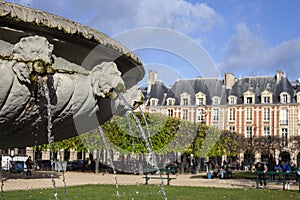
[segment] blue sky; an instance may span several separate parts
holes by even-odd
[[[299,13],[300,1],[294,0],[285,1],[281,0],[274,1],[270,0],[217,0],[205,1],[191,0],[187,1],[181,0],[117,0],[111,1],[101,0],[21,0],[13,2],[49,12],[89,26],[114,37],[125,31],[131,30],[136,28],[151,27],[167,28],[183,34],[189,37],[200,45],[216,65],[222,78],[225,72],[231,72],[237,77],[260,75],[275,75],[277,69],[286,73],[289,79],[296,80],[300,74],[300,19]],[[199,66],[194,66],[187,60],[173,53],[154,48],[143,48],[134,51],[143,62],[147,70],[152,69],[158,71],[160,79],[169,84],[179,78],[189,78],[206,75]],[[170,70],[168,72],[159,72],[162,68]],[[172,75],[170,71],[175,71]]]

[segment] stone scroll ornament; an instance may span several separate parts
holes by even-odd
[[[124,109],[125,105],[118,97],[118,93],[123,93],[131,104],[142,101],[142,94],[136,85],[127,90],[121,74],[114,62],[104,62],[95,66],[92,70],[88,70],[63,58],[55,56],[53,53],[54,46],[48,42],[47,38],[40,36],[29,36],[20,39],[19,43],[13,44],[0,40],[0,87],[0,144],[3,148],[11,146],[18,147],[47,142],[46,129],[46,101],[41,92],[42,84],[47,84],[50,95],[51,111],[53,118],[53,130],[56,139],[64,139],[78,134],[96,126],[110,118],[112,114],[116,114]],[[98,122],[89,125],[89,122],[94,120],[95,115]],[[74,118],[79,119],[77,124],[74,123]]]

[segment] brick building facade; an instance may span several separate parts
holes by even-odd
[[[195,123],[202,123],[211,126],[215,126],[223,130],[230,130],[238,133],[247,138],[269,138],[274,136],[280,138],[280,144],[273,147],[273,151],[269,151],[277,160],[281,159],[288,160],[295,163],[300,166],[300,159],[299,147],[289,140],[295,136],[300,136],[300,84],[299,80],[291,81],[279,70],[274,76],[260,76],[240,78],[236,78],[233,74],[229,73],[225,74],[224,79],[214,78],[200,78],[178,80],[170,87],[166,87],[163,82],[157,80],[157,73],[153,71],[149,71],[148,87],[145,91],[146,101],[144,110],[151,113],[155,112],[189,121]],[[261,152],[255,151],[255,161],[265,161],[265,155]],[[240,161],[244,159],[245,153],[242,152],[239,157]],[[271,149],[269,140],[269,146],[264,147]]]

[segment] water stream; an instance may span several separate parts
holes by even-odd
[[[131,155],[134,160],[133,163],[133,167],[131,167],[132,173],[135,174],[138,172],[138,169],[136,161],[135,148],[135,143],[133,138],[132,143],[132,153]],[[129,117],[127,111],[126,114],[125,114],[129,128],[129,132],[131,136],[136,136],[134,135],[133,134],[130,118],[129,120]]]
[[[58,191],[54,177],[55,175],[54,160],[53,145],[54,137],[51,130],[52,128],[52,119],[51,106],[49,90],[47,83],[47,81],[42,81],[42,89],[41,87],[42,95],[46,98],[47,102],[46,106],[47,108],[47,134],[49,147],[50,151],[51,169],[51,180],[54,190],[54,196],[56,200],[58,199]]]
[[[68,200],[67,195],[67,187],[65,175],[65,169],[67,168],[64,168],[63,162],[60,162],[60,168],[62,171],[62,181],[64,185],[64,195],[66,200]],[[60,149],[58,151],[60,156],[60,160],[62,157]]]
[[[115,182],[116,187],[116,191],[118,199],[120,199],[120,196],[118,184],[117,173],[114,166],[113,159],[111,157],[111,151],[105,135],[100,125],[98,128],[98,129],[102,138],[104,144],[107,152],[108,152],[108,157],[109,161],[111,164],[111,166],[113,170]]]
[[[149,156],[150,155],[152,167],[153,165],[156,170],[157,168],[157,174],[159,174],[161,182],[160,185],[161,187],[161,191],[165,200],[167,200],[167,196],[164,187],[163,177],[162,176],[159,168],[156,161],[155,153],[152,149],[150,145],[150,143],[148,137],[147,137],[139,119],[138,118],[135,114],[133,109],[124,96],[120,93],[119,92],[119,96],[120,98],[128,108],[130,112],[138,126],[140,131],[141,131],[142,137],[145,141],[148,152]],[[147,124],[147,122],[145,119],[145,123]]]
[[[144,112],[143,112],[141,107],[139,105],[139,110],[142,115],[144,121],[146,126],[146,131],[147,129],[149,143],[150,147],[152,146],[152,142],[151,139],[150,130],[145,116]]]

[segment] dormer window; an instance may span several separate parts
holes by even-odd
[[[236,101],[237,98],[234,96],[229,96],[228,99],[228,103],[229,105],[233,105],[237,103],[237,99]]]
[[[287,103],[287,95],[285,94],[283,95],[282,96],[282,103]]]
[[[190,105],[190,95],[186,93],[182,93],[184,94],[181,94],[181,102],[180,100],[181,104],[182,105],[187,106],[185,105]]]
[[[196,101],[196,105],[206,105],[206,95],[204,93],[200,92],[198,92],[195,96]]]
[[[151,98],[150,101],[150,105],[153,106],[157,106],[158,104],[158,99],[156,98]]]
[[[167,101],[167,105],[170,106],[174,105],[175,103],[175,99],[173,98],[168,98]]]
[[[204,103],[204,98],[198,98],[197,100],[198,104],[197,102],[198,105],[203,105]]]
[[[249,91],[248,91],[244,93],[244,104],[254,104],[255,102],[254,103],[255,99],[255,96],[253,92]]]
[[[212,104],[213,102],[213,105],[219,105],[221,100],[220,97],[213,97],[212,101],[213,100]]]
[[[182,98],[182,102],[183,101],[182,105],[188,105],[188,98]]]
[[[272,103],[272,93],[270,91],[266,90],[262,92],[261,95],[261,102],[264,104],[268,104]]]
[[[263,99],[263,103],[269,104],[270,102],[270,97],[268,96],[264,96]]]
[[[288,93],[284,92],[285,93],[281,93],[280,96],[280,102],[283,104],[290,103],[290,97]]]
[[[246,97],[246,104],[252,104],[253,102],[253,101],[252,97]]]

